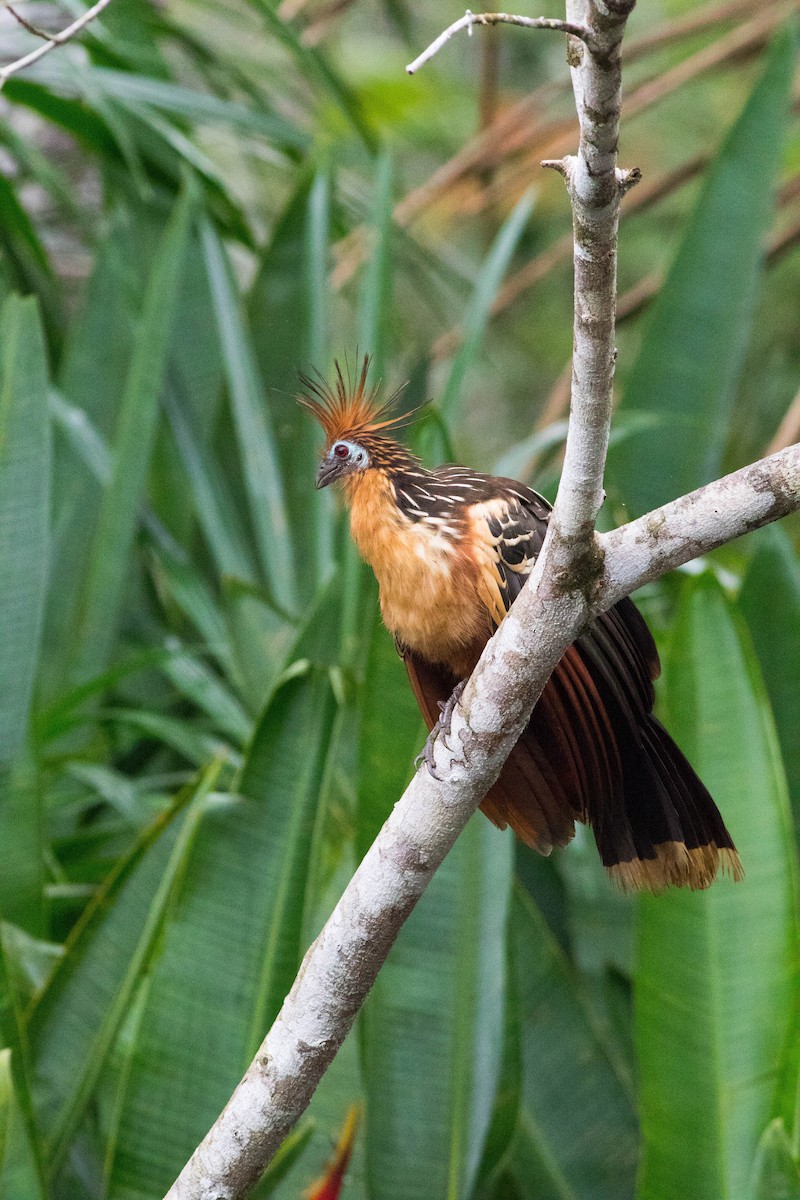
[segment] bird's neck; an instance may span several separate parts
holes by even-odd
[[[342,483],[346,502],[350,510],[351,532],[362,556],[374,565],[374,555],[379,545],[392,538],[406,521],[398,506],[392,474],[387,468],[371,466],[365,470],[346,476]]]
[[[402,488],[404,478],[411,474],[419,478],[430,474],[406,447],[388,438],[375,435],[361,440],[369,456],[370,464],[366,469],[346,475],[343,480],[343,489],[346,502],[351,510],[351,522],[354,537],[363,553],[361,535],[379,534],[381,527],[396,529],[398,521],[406,522],[398,504],[397,489]]]

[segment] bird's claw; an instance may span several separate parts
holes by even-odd
[[[429,774],[438,781],[443,778],[437,773],[434,752],[434,748],[437,738],[441,735],[447,749],[447,740],[451,732],[452,715],[463,693],[466,684],[466,680],[457,684],[447,701],[439,702],[440,714],[439,718],[431,730],[421,752],[415,759],[415,766],[418,770],[423,764],[427,767]],[[452,758],[451,766],[459,760]]]
[[[441,776],[436,772],[435,761],[433,751],[433,745],[439,732],[439,723],[437,722],[430,732],[422,750],[416,757],[414,761],[415,769],[419,770],[424,763],[430,775],[438,781],[441,781]]]

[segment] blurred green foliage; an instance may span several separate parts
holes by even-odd
[[[553,495],[565,430],[564,372],[570,350],[569,211],[560,182],[536,163],[574,147],[575,131],[561,39],[506,30],[454,43],[411,82],[402,68],[458,11],[394,1],[114,1],[81,38],[5,84],[0,135],[0,1035],[0,1195],[6,1200],[158,1200],[220,1109],[277,1011],[303,955],[409,776],[422,725],[335,498],[313,488],[318,433],[294,401],[298,371],[368,347],[388,389],[410,379],[404,403],[435,402],[410,436],[429,462],[448,457],[522,476]],[[358,1200],[783,1200],[799,1197],[797,846],[800,823],[800,567],[796,519],[754,535],[645,590],[639,598],[663,650],[662,715],[716,796],[742,854],[747,879],[700,894],[626,899],[609,887],[585,830],[568,850],[542,861],[476,816],[403,931],[361,1016],[282,1158],[255,1193],[291,1200],[317,1176],[354,1101],[365,1111],[343,1195]],[[790,103],[795,62],[787,3],[708,5],[669,0],[636,9],[627,40],[623,162],[642,166],[646,181],[626,199],[621,234],[620,406],[608,471],[608,524],[763,455],[779,430],[798,440],[800,365],[800,131]],[[4,55],[34,44],[3,9]]]

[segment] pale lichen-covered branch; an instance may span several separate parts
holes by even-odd
[[[800,447],[798,443],[675,500],[644,516],[598,538],[604,561],[604,577],[600,593],[603,608],[607,608],[632,591],[672,570],[741,536],[800,509]]]

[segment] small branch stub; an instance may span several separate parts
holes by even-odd
[[[47,41],[52,40],[52,35],[36,26],[30,22],[19,12],[8,3],[6,7],[9,14],[25,29],[33,35]]]
[[[477,25],[490,26],[501,24],[509,24],[531,29],[541,29],[558,31],[580,40],[586,44],[591,51],[595,50],[596,46],[590,30],[585,26],[579,23],[544,17],[533,18],[505,13],[489,13],[475,14],[468,10],[466,14],[443,31],[414,61],[407,65],[406,72],[412,76],[441,49],[455,34],[465,29],[471,37],[473,28]]]
[[[628,169],[616,168],[616,178],[619,190],[620,196],[624,196],[632,188],[641,181],[642,173],[640,168],[636,167]]]
[[[572,167],[574,160],[573,156],[565,156],[564,158],[555,160],[541,160],[541,168],[554,170],[562,176],[568,183]]]

